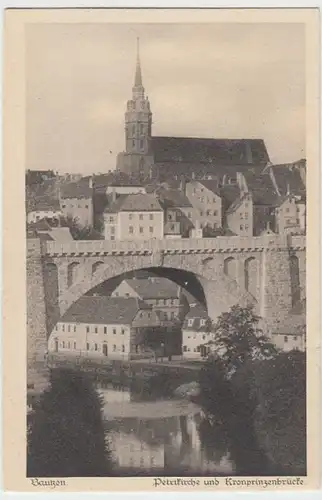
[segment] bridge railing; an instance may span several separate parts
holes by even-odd
[[[290,246],[305,247],[305,236],[300,235],[288,237],[285,235],[265,235],[252,237],[231,236],[211,238],[190,239],[160,239],[121,241],[112,241],[106,240],[61,242],[55,241],[50,241],[46,242],[46,253],[50,255],[75,254],[103,254],[115,252],[140,252],[145,251],[149,253],[153,253],[165,251],[177,251],[181,252],[192,251],[215,250],[213,251],[253,250],[262,249],[268,247],[278,248]]]

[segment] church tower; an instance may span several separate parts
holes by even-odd
[[[139,39],[137,39],[137,57],[134,84],[132,91],[132,98],[127,103],[127,109],[125,115],[125,147],[126,153],[148,154],[150,149],[150,144],[152,120],[152,114],[150,110],[150,104],[148,99],[145,95],[145,90],[142,83],[142,76],[139,49]]]

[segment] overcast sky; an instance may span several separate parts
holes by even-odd
[[[104,172],[115,167],[115,155],[124,149],[124,114],[126,102],[130,97],[134,78],[136,51],[136,37],[140,36],[140,46],[143,83],[150,100],[153,117],[153,135],[228,138],[264,138],[272,162],[290,162],[305,156],[305,39],[304,26],[299,24],[219,24],[63,24],[29,25],[26,31],[27,108],[27,169],[52,169],[64,172]]]

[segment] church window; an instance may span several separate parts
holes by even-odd
[[[132,234],[133,234],[133,226],[129,226],[129,233]]]

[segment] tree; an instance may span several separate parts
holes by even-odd
[[[49,388],[43,392],[31,413],[28,428],[27,463],[27,477],[72,477],[107,476],[111,473],[112,467],[111,455],[105,442],[105,432],[102,414],[102,401],[89,379],[85,375],[75,371],[66,369],[51,371],[51,382]]]
[[[252,306],[243,307],[236,305],[229,309],[231,310],[220,315],[217,321],[213,326],[212,330],[214,334],[214,342],[213,346],[214,350],[220,357],[224,361],[227,371],[233,373],[248,362],[257,359],[268,359],[277,354],[277,350],[267,337],[259,327],[260,318],[254,314]]]
[[[70,216],[62,217],[60,221],[60,225],[63,226],[68,227],[72,236],[74,240],[100,240],[104,237],[96,230],[91,226],[84,226],[79,223],[77,219]]]

